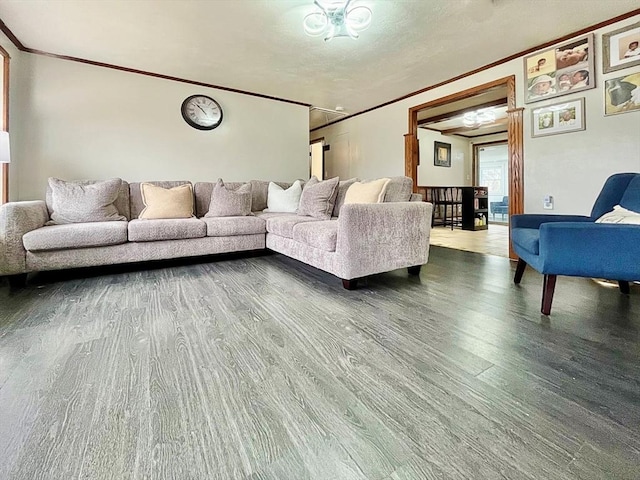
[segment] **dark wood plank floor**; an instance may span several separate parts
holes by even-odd
[[[417,278],[400,271],[371,277],[356,291],[346,291],[336,278],[277,254],[141,269],[68,272],[35,276],[24,291],[10,292],[6,281],[0,283],[0,479],[278,479],[361,479],[394,480],[443,478],[496,479],[640,479],[640,286],[633,285],[629,296],[586,279],[559,278],[551,317],[539,315],[542,276],[528,269],[520,286],[512,284],[514,266],[507,259],[433,247],[430,261]]]

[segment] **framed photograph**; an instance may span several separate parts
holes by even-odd
[[[595,77],[593,39],[593,33],[577,39],[557,45],[546,50],[524,57],[525,85],[525,103],[530,103],[590,89],[595,87]]]
[[[606,73],[638,65],[640,65],[640,22],[602,35],[603,49],[603,72]]]
[[[605,98],[605,116],[636,111],[640,111],[640,68],[635,71],[620,77],[607,80],[605,82],[604,94]]]
[[[437,166],[447,167],[451,167],[451,144],[435,141],[434,144],[434,165]]]
[[[538,137],[571,132],[585,130],[585,97],[565,102],[538,108],[532,110],[532,137]]]

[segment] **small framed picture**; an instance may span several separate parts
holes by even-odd
[[[585,97],[538,108],[532,110],[532,137],[538,137],[571,132],[585,130]]]
[[[447,167],[451,167],[451,144],[435,141],[434,144],[434,165],[437,166]]]
[[[614,71],[638,65],[640,65],[640,22],[608,33],[602,35],[603,49],[603,73]]]
[[[587,35],[555,46],[528,56],[524,58],[525,90],[525,103],[530,103],[590,89],[595,87],[595,76],[593,44],[593,34]]]
[[[604,94],[605,98],[605,114],[606,116],[635,111],[640,111],[640,68],[638,70],[623,76],[607,80],[605,82]]]

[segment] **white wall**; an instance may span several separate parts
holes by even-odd
[[[628,74],[630,69],[602,75],[601,34],[640,21],[640,15],[595,31],[596,69],[596,88],[578,93],[528,105],[523,104],[523,60],[519,58],[440,87],[313,132],[313,137],[324,137],[327,144],[332,145],[339,138],[348,138],[350,158],[346,159],[333,155],[333,169],[340,170],[335,166],[349,162],[349,175],[370,178],[404,174],[404,134],[408,132],[408,108],[511,75],[516,75],[517,106],[524,107],[524,157],[525,211],[529,213],[549,212],[542,209],[542,199],[547,193],[555,197],[555,213],[587,214],[607,177],[616,172],[632,171],[640,172],[640,111],[604,117],[604,80]],[[567,100],[586,97],[586,130],[554,136],[531,138],[530,109],[558,102],[559,98]],[[382,102],[389,99],[378,99]]]
[[[418,167],[418,184],[427,186],[461,186],[472,185],[472,155],[469,139],[458,136],[448,136],[427,129],[419,128],[418,133],[420,163]],[[434,166],[434,141],[451,144],[451,167]]]
[[[98,179],[120,177],[128,181],[165,180],[215,181],[219,177],[229,181],[257,179],[290,180],[309,177],[308,108],[215,89],[206,88],[21,52],[21,76],[13,86],[21,113],[11,120],[12,148],[19,165],[18,194],[20,199],[44,198],[47,177],[54,176],[65,179]],[[185,97],[197,93],[212,96],[222,106],[224,117],[221,126],[211,131],[199,131],[188,126],[181,117],[180,106]]]

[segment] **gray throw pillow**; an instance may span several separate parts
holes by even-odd
[[[212,193],[208,212],[205,215],[205,217],[217,217],[240,216],[251,215],[252,187],[250,183],[246,183],[235,190],[226,189],[222,179],[218,179],[217,183],[214,185]]]
[[[339,182],[337,194],[332,216],[338,217],[341,208],[344,204],[344,202],[347,191],[352,184],[360,180],[357,178],[353,178]]]
[[[123,180],[116,178],[93,183],[81,182],[69,182],[52,177],[47,180],[51,189],[52,207],[51,219],[48,225],[112,221],[123,221],[127,218],[120,215],[114,203],[119,193]]]
[[[331,179],[323,181],[319,181],[314,175],[306,184],[301,194],[300,203],[297,212],[300,215],[304,215],[326,220],[330,219],[333,211],[338,189],[339,178],[335,177]]]

